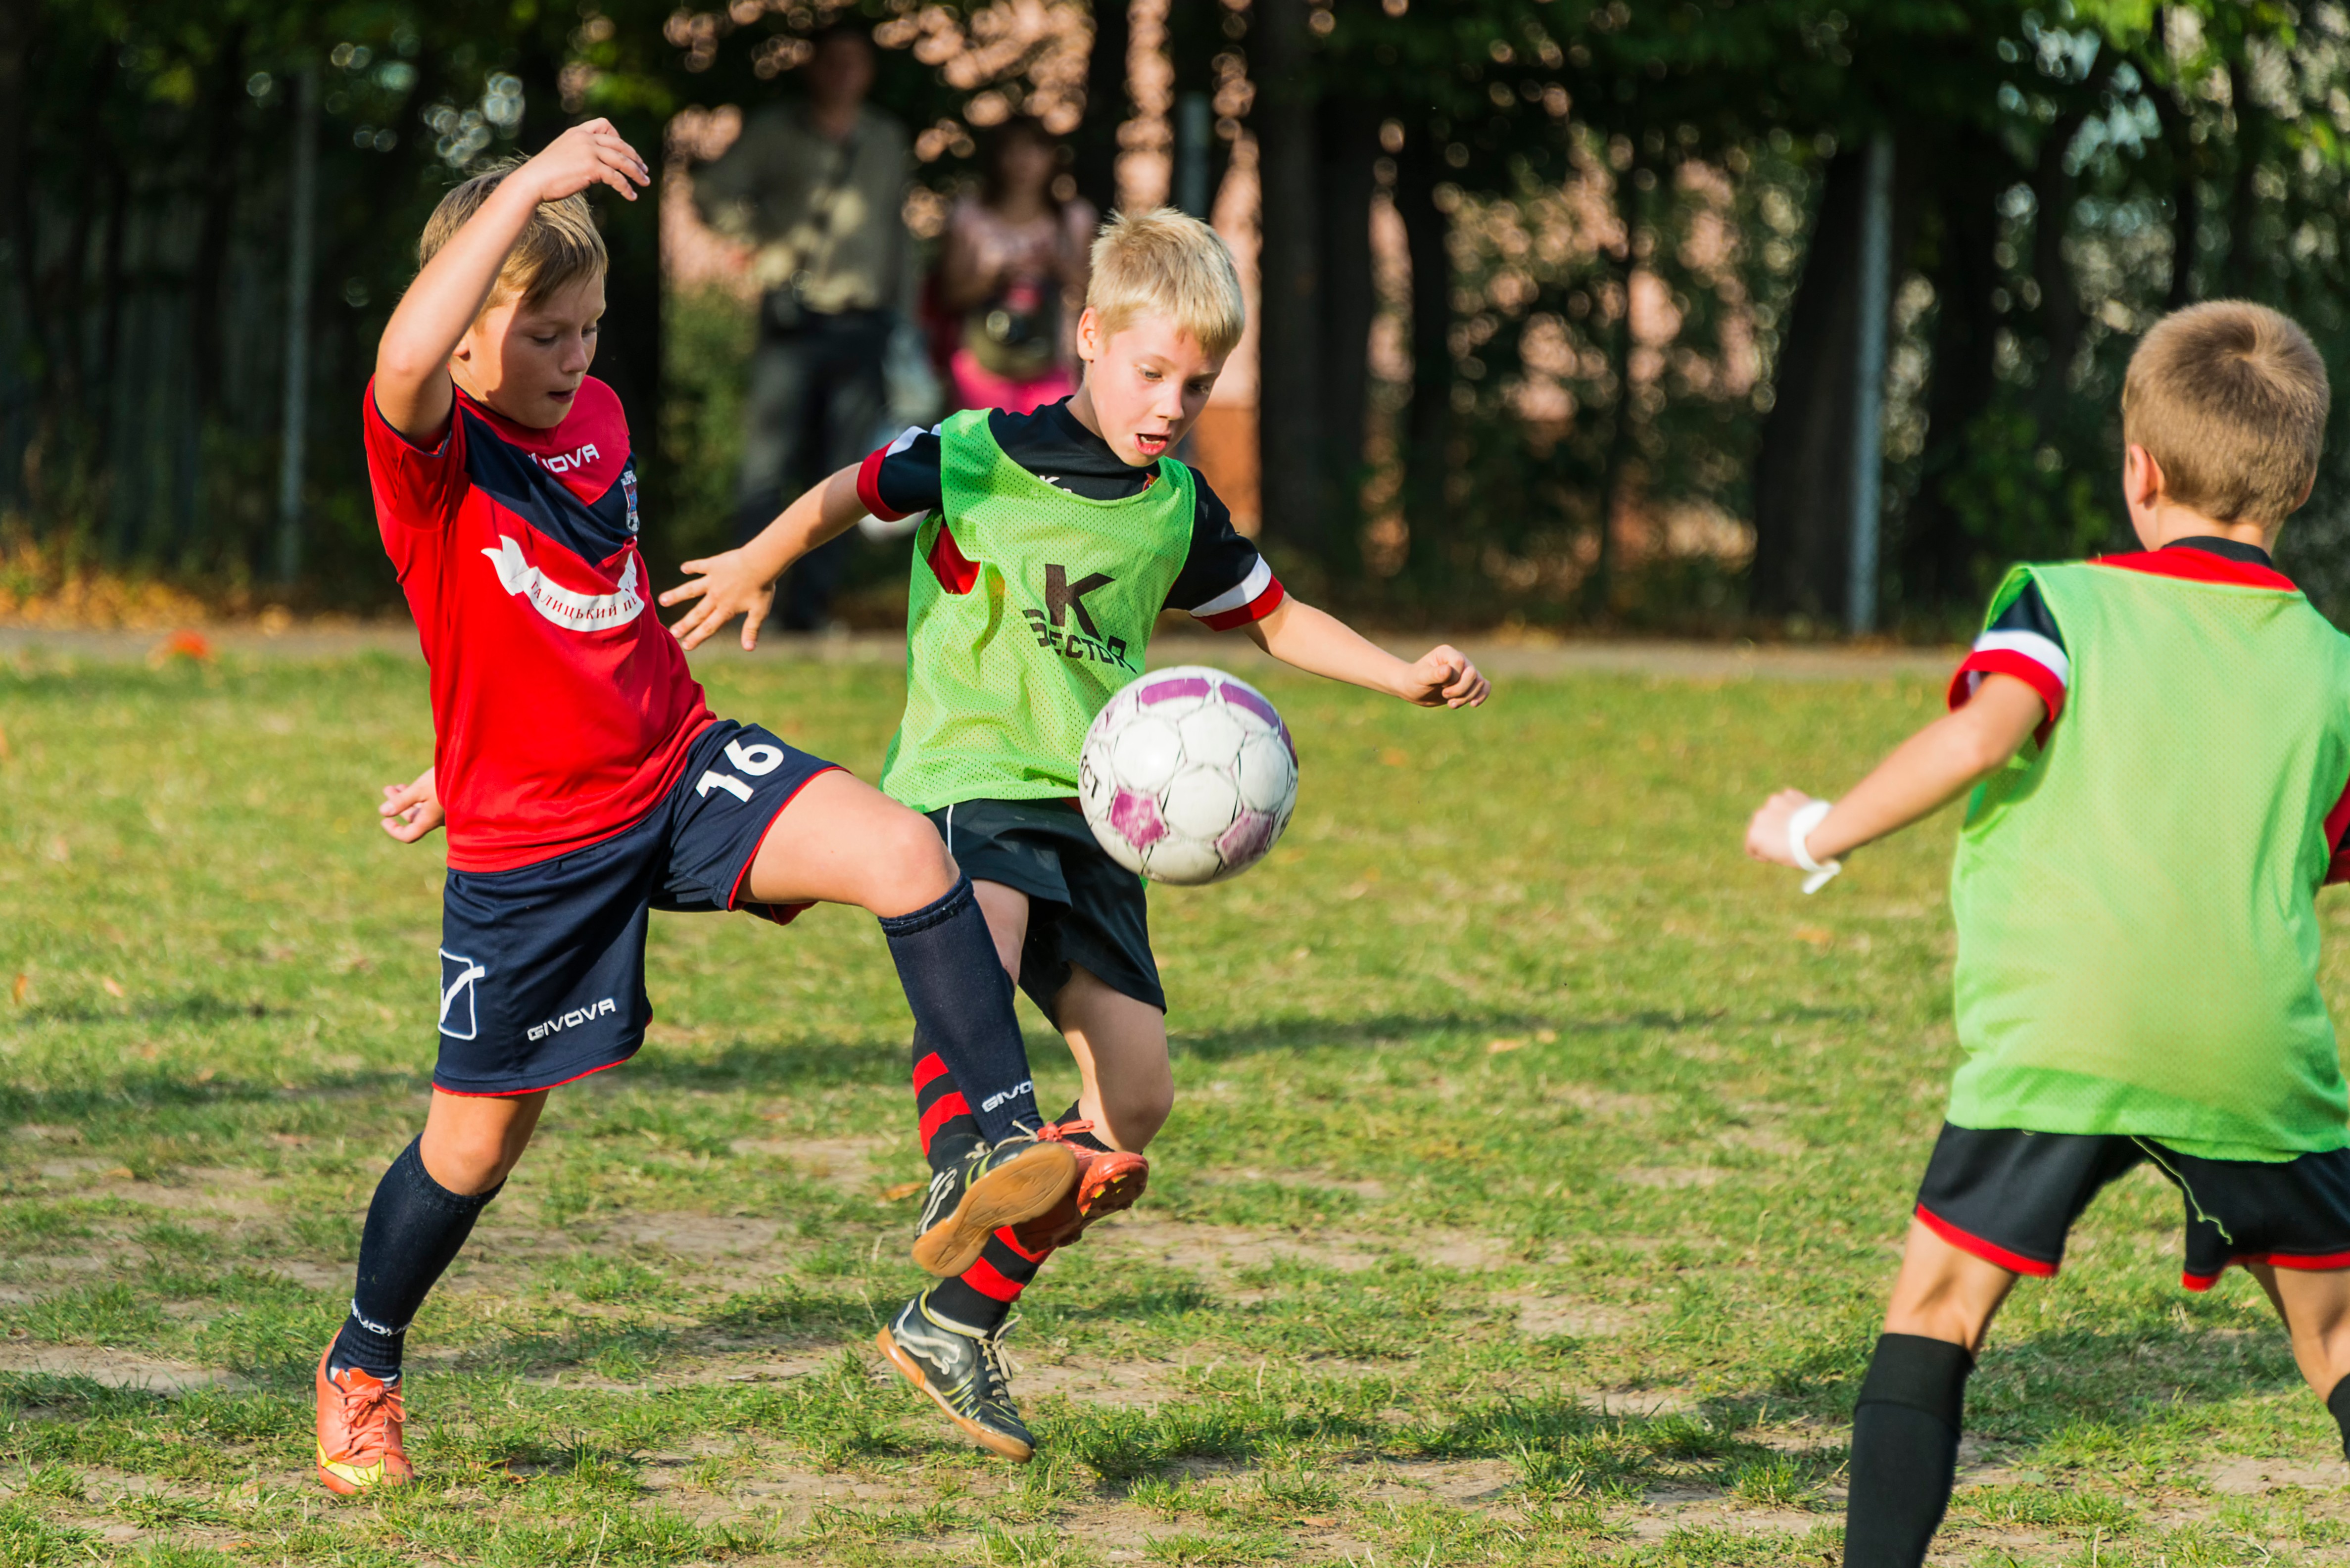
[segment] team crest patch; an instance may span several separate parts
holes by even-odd
[[[623,490],[626,510],[625,526],[632,535],[639,531],[637,477],[632,463],[623,469],[620,480]]]
[[[486,969],[470,959],[441,950],[439,1032],[455,1040],[473,1040],[478,1033],[475,982],[486,975]]]

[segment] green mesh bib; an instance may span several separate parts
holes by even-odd
[[[918,532],[910,590],[906,710],[885,762],[880,787],[901,803],[925,812],[963,800],[1063,798],[1076,795],[1078,755],[1087,729],[1111,695],[1142,672],[1151,628],[1189,556],[1194,515],[1193,479],[1184,463],[1162,458],[1158,481],[1139,496],[1101,503],[1067,493],[1027,472],[1003,453],[990,431],[986,410],[969,410],[951,417],[941,429],[942,510]],[[950,592],[933,558],[969,587]]]
[[[2320,940],[2314,898],[2331,859],[2323,823],[2350,777],[2350,645],[2296,592],[2173,579],[2124,568],[2079,564],[2016,568],[1993,600],[1993,618],[2034,581],[2066,641],[2072,674],[2064,708],[2043,749],[2031,745],[1974,791],[1957,851],[1951,898],[1960,939],[1954,980],[1958,1038],[1967,1055],[1953,1082],[1948,1119],[1965,1127],[2147,1136],[2204,1158],[2272,1161],[2350,1146],[2345,1094],[2334,1033],[2317,983]]]

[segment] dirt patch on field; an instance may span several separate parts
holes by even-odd
[[[1489,1300],[1495,1308],[1513,1313],[1517,1331],[1532,1339],[1563,1335],[1579,1338],[1602,1338],[1624,1334],[1638,1324],[1639,1314],[1624,1308],[1527,1293],[1510,1293],[1492,1295]]]
[[[782,1262],[785,1257],[779,1244],[780,1224],[772,1219],[708,1215],[686,1212],[663,1212],[626,1216],[612,1222],[607,1232],[609,1239],[700,1262],[725,1259]]]
[[[1669,1168],[1630,1168],[1617,1173],[1617,1179],[1628,1185],[1653,1189],[1676,1189],[1710,1187],[1719,1182],[1725,1173],[1717,1167],[1672,1167]]]
[[[1345,1231],[1291,1232],[1170,1221],[1130,1213],[1089,1231],[1084,1244],[1115,1256],[1133,1258],[1207,1275],[1228,1277],[1243,1270],[1291,1262],[1352,1273],[1379,1262],[1382,1252],[1369,1238]]]
[[[870,1195],[910,1177],[910,1153],[905,1139],[882,1137],[824,1139],[776,1137],[735,1139],[729,1147],[736,1156],[776,1160],[801,1176],[853,1194]]]
[[[2244,1458],[2225,1462],[2208,1470],[2207,1478],[2213,1493],[2228,1496],[2259,1495],[2288,1488],[2303,1488],[2332,1494],[2350,1484],[2350,1467],[2340,1461],[2313,1463],[2293,1459]]]
[[[143,1388],[167,1392],[232,1386],[234,1380],[225,1370],[144,1356],[115,1349],[44,1345],[23,1341],[0,1341],[0,1373],[84,1378],[112,1386]]]
[[[1199,1186],[1214,1187],[1262,1182],[1289,1188],[1342,1192],[1373,1202],[1385,1200],[1391,1192],[1387,1183],[1375,1179],[1348,1179],[1313,1172],[1239,1170],[1201,1174],[1191,1179]]]

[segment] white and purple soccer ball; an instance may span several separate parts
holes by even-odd
[[[1284,830],[1294,807],[1298,776],[1295,742],[1273,704],[1248,684],[1212,668],[1186,666],[1149,672],[1121,690],[1092,722],[1079,761],[1080,805],[1097,840],[1119,864],[1159,882],[1199,886],[1232,877],[1263,857]]]

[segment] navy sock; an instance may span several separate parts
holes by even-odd
[[[940,1281],[930,1289],[930,1304],[941,1316],[983,1334],[993,1332],[1005,1321],[1021,1294],[1030,1285],[1053,1250],[1032,1253],[1021,1249],[1009,1227],[997,1231],[986,1241],[979,1259],[962,1276]]]
[[[1108,1145],[1100,1138],[1095,1131],[1069,1135],[1066,1142],[1098,1152],[1111,1152]],[[1065,1125],[1082,1119],[1081,1104],[1073,1103],[1059,1119],[1059,1124]]]
[[[983,1136],[991,1144],[1042,1124],[1014,1003],[1014,992],[967,877],[936,902],[909,914],[879,919],[918,1029],[962,1091]]]
[[[381,1179],[370,1205],[364,1228],[351,1308],[328,1359],[329,1374],[355,1366],[386,1381],[400,1375],[405,1332],[426,1295],[462,1248],[481,1211],[494,1199],[503,1185],[478,1195],[458,1195],[438,1185],[421,1166],[421,1137],[402,1151]]]
[[[1924,1336],[1887,1334],[1879,1338],[1855,1410],[1844,1561],[1846,1568],[1918,1568],[1942,1518],[1952,1489],[1961,1422],[1965,1383],[1974,1366],[1966,1347]]]
[[[2350,1459],[2350,1376],[2337,1382],[2326,1397],[2325,1403],[2329,1411],[2334,1417],[2343,1435],[2345,1458]]]
[[[981,1139],[978,1124],[951,1072],[917,1026],[912,1049],[912,1079],[916,1096],[920,1135],[923,1151],[933,1173],[949,1168],[962,1159]]]

